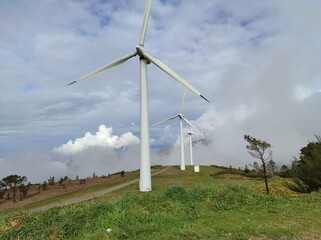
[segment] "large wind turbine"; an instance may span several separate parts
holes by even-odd
[[[197,95],[208,101],[199,91],[176,73],[174,71],[159,60],[153,57],[145,51],[144,46],[145,39],[147,28],[150,9],[151,4],[151,0],[147,0],[145,9],[140,38],[139,45],[137,45],[135,51],[120,58],[110,63],[109,63],[69,84],[70,85],[93,76],[97,74],[105,71],[123,63],[129,59],[138,55],[140,60],[140,89],[141,93],[140,102],[141,133],[140,135],[141,153],[141,157],[140,178],[139,185],[140,191],[145,192],[152,190],[151,185],[150,155],[149,129],[148,96],[147,68],[147,64],[152,63],[162,70],[191,91]]]
[[[183,105],[184,105],[185,95],[186,91],[185,90],[181,101],[180,108],[178,114],[175,115],[169,118],[163,120],[153,125],[153,126],[158,125],[163,123],[174,119],[177,118],[179,119],[180,129],[180,170],[185,170],[185,161],[184,144],[183,122],[184,122],[198,134],[201,136],[203,136],[195,127],[182,113]]]

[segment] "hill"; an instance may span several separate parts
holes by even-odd
[[[147,193],[139,193],[136,185],[131,185],[119,191],[88,201],[66,207],[55,208],[42,212],[31,213],[27,211],[14,212],[5,214],[0,217],[0,239],[6,239],[320,239],[321,233],[321,193],[297,195],[287,191],[282,184],[284,180],[277,177],[270,178],[272,193],[268,195],[263,192],[264,188],[263,180],[258,178],[250,178],[234,173],[216,174],[223,170],[214,166],[208,167],[201,166],[201,173],[194,173],[190,167],[185,171],[181,171],[176,167],[171,167],[168,171],[153,177],[153,192]]]
[[[89,192],[93,192],[110,187],[116,184],[116,185],[124,181],[128,181],[131,179],[138,177],[139,171],[125,172],[120,172],[112,174],[105,176],[96,177],[74,180],[68,179],[60,183],[56,182],[53,184],[47,184],[45,188],[42,185],[36,184],[31,185],[26,196],[19,198],[18,196],[16,199],[16,203],[13,202],[12,197],[12,192],[10,191],[9,193],[11,197],[9,199],[6,197],[0,200],[0,212],[8,211],[6,210],[11,209],[18,209],[27,206],[31,207],[39,205],[45,205],[50,202],[60,201],[61,200],[75,197],[76,196],[80,196]]]

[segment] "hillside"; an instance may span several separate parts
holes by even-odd
[[[43,212],[31,213],[27,211],[7,213],[0,217],[0,239],[7,239],[320,239],[321,233],[321,193],[297,195],[286,190],[282,184],[284,180],[277,177],[270,178],[272,194],[267,195],[262,191],[264,184],[262,179],[250,178],[233,173],[216,174],[223,170],[216,167],[207,167],[201,166],[201,173],[194,173],[190,167],[184,173],[176,167],[171,167],[168,171],[153,177],[153,192],[147,193],[138,192],[136,183],[123,189],[93,200],[65,207],[54,208]]]
[[[20,199],[17,195],[16,203],[13,202],[12,197],[12,193],[10,190],[10,199],[7,199],[7,197],[0,199],[0,212],[5,211],[9,209],[15,209],[42,202],[46,204],[46,200],[50,199],[54,199],[58,200],[75,196],[80,196],[88,192],[92,192],[112,186],[121,182],[125,180],[127,181],[134,178],[138,178],[139,171],[131,171],[133,172],[119,173],[112,174],[108,176],[104,176],[88,178],[84,179],[74,180],[69,179],[60,183],[56,182],[52,185],[47,185],[45,189],[37,184],[31,185],[27,195]],[[50,200],[47,202],[51,202]]]

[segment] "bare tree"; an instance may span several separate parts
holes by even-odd
[[[268,185],[267,176],[266,171],[267,173],[266,167],[266,163],[270,160],[272,155],[272,151],[269,149],[272,147],[271,144],[270,144],[265,141],[257,139],[248,135],[244,135],[244,139],[248,142],[248,145],[246,147],[248,150],[249,154],[255,158],[260,159],[262,162],[264,179],[267,193],[269,193],[269,189]]]

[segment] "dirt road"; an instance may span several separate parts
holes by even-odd
[[[35,208],[30,210],[30,212],[36,212],[43,211],[56,207],[62,206],[66,206],[77,203],[89,200],[98,197],[105,195],[112,192],[126,187],[135,183],[139,183],[139,178],[123,183],[106,189],[82,195],[83,196],[71,198],[67,200],[63,201],[59,201],[41,207]],[[166,171],[170,168],[170,166],[152,174],[152,176],[154,176],[162,173]]]

